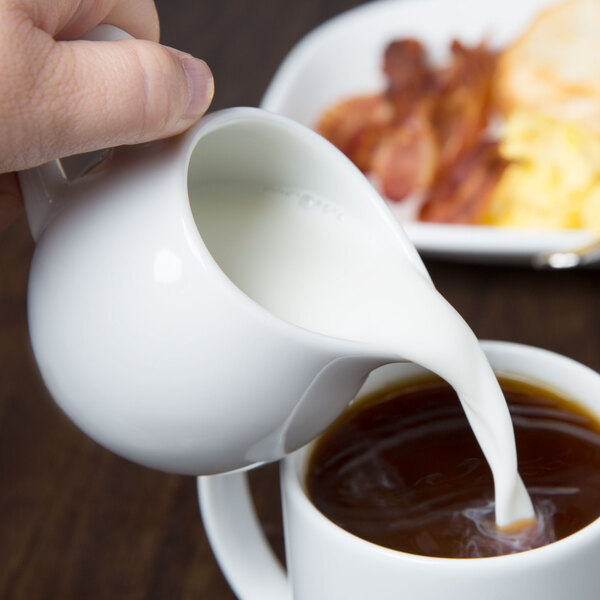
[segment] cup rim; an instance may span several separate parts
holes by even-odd
[[[378,545],[347,531],[329,519],[315,507],[307,495],[304,479],[307,465],[306,460],[310,454],[314,441],[285,458],[281,465],[282,490],[288,499],[307,519],[311,519],[321,528],[341,539],[344,544],[354,545],[363,551],[367,550],[388,556],[392,560],[412,561],[434,565],[447,565],[452,564],[453,568],[484,568],[503,565],[516,561],[520,564],[541,561],[568,553],[573,546],[582,547],[591,543],[600,536],[600,516],[586,526],[572,534],[544,546],[516,553],[489,557],[463,558],[437,557],[414,554]],[[563,368],[572,370],[574,375],[582,376],[595,381],[600,393],[600,374],[579,362],[560,354],[534,346],[511,342],[502,341],[482,340],[481,344],[493,367],[495,361],[502,357],[513,356],[520,361],[532,358],[556,365],[560,364]],[[579,399],[565,389],[561,391],[575,400]],[[600,403],[596,411],[600,420]],[[527,375],[517,372],[512,375]]]

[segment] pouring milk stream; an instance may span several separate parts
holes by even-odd
[[[251,298],[279,317],[307,329],[335,337],[370,343],[424,366],[446,379],[457,391],[473,430],[492,469],[495,485],[496,521],[501,526],[533,516],[530,499],[517,472],[512,428],[498,383],[472,332],[458,315],[406,257],[400,255],[362,226],[360,221],[337,205],[308,191],[244,186],[237,184],[209,184],[190,187],[191,206],[201,234],[216,261],[235,284]]]
[[[144,465],[180,473],[207,474],[228,471],[279,458],[310,441],[342,412],[373,367],[400,360],[415,361],[441,376],[455,388],[494,475],[496,522],[501,526],[534,517],[533,507],[518,473],[512,424],[500,387],[473,333],[432,285],[417,254],[383,203],[362,175],[343,155],[313,132],[286,119],[255,109],[231,109],[210,115],[180,137],[136,148],[120,148],[106,167],[73,183],[65,182],[56,168],[48,164],[20,175],[30,226],[38,241],[31,269],[28,302],[31,341],[43,378],[54,399],[83,430],[106,447]]]

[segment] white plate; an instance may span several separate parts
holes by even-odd
[[[384,48],[391,40],[403,37],[416,37],[424,43],[435,60],[442,60],[447,54],[450,41],[455,38],[474,45],[484,39],[493,47],[503,47],[523,31],[539,12],[553,2],[549,0],[392,0],[378,0],[361,6],[342,14],[319,26],[302,39],[284,60],[268,88],[261,104],[262,108],[288,116],[308,126],[314,126],[322,112],[333,103],[351,95],[380,92],[384,86],[381,64]],[[593,233],[583,230],[541,231],[519,230],[481,226],[439,225],[404,220],[400,213],[402,206],[390,204],[413,242],[423,254],[462,260],[505,262],[528,262],[537,253],[578,247],[593,241]]]

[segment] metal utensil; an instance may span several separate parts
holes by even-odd
[[[574,249],[545,252],[535,255],[532,260],[532,264],[535,268],[542,269],[568,269],[592,264],[600,261],[600,239],[596,238],[591,242],[583,246]]]

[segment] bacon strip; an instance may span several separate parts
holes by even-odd
[[[421,219],[449,222],[472,222],[481,211],[477,208],[485,203],[502,170],[496,149],[482,142],[490,111],[492,79],[497,57],[482,44],[470,49],[456,40],[451,44],[451,61],[443,68],[435,68],[428,64],[425,49],[418,40],[404,39],[391,42],[386,48],[383,59],[383,68],[387,81],[386,92],[377,95],[352,98],[334,106],[323,115],[316,129],[353,160],[361,170],[374,176],[387,199],[399,201],[414,193],[426,193],[426,204],[421,212]]]
[[[482,132],[487,125],[490,110],[492,79],[497,58],[482,45],[470,49],[465,47],[459,41],[454,41],[451,46],[452,60],[448,67],[439,71],[440,90],[432,114],[432,121],[440,142],[440,171],[443,172],[450,167],[465,153],[476,146],[480,140]]]
[[[384,195],[389,199],[398,201],[413,193],[426,190],[434,180],[438,163],[439,149],[435,133],[431,124],[427,107],[422,105],[417,105],[413,111],[381,141],[374,152],[372,164],[372,171],[379,181]]]
[[[445,177],[440,179],[426,197],[420,211],[419,218],[424,221],[447,223],[474,224],[480,222],[489,204],[494,189],[508,163],[499,154],[497,142],[484,141],[462,156]]]
[[[323,114],[316,128],[318,132],[331,142],[352,160],[364,172],[370,171],[374,152],[381,139],[392,125],[394,117],[394,108],[392,102],[381,95],[375,95],[352,98],[335,105]]]
[[[436,85],[435,74],[428,64],[425,50],[423,46],[418,40],[410,39],[392,41],[385,49],[383,63],[383,71],[387,79],[387,86],[386,95],[393,100],[399,95],[408,95],[415,99],[431,93]]]

